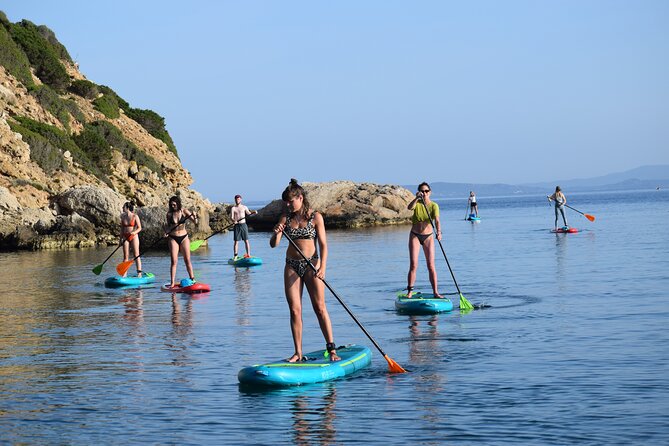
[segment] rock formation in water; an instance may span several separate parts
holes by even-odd
[[[336,181],[325,183],[302,183],[312,208],[323,214],[326,227],[331,228],[352,228],[409,223],[413,212],[407,209],[407,204],[413,199],[414,195],[403,187],[392,185],[381,185],[369,183],[356,183],[349,181]],[[258,211],[258,215],[248,219],[248,225],[257,230],[270,230],[277,222],[281,214],[285,209],[284,203],[280,199],[273,201],[265,207]]]

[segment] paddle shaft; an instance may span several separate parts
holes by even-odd
[[[133,262],[143,255],[148,251],[149,251],[159,244],[165,237],[161,237],[152,244],[149,247],[142,251],[136,256],[131,260],[127,262],[131,263]],[[174,226],[167,231],[167,233],[169,233],[176,229],[180,225],[185,223],[185,220],[183,223],[179,223]],[[191,214],[186,220],[190,219],[194,214],[191,213]]]
[[[388,357],[386,354],[363,325],[359,322],[357,318],[345,303],[334,290],[325,279],[320,279],[335,297],[352,318],[355,322],[365,334],[384,357]],[[315,267],[293,240],[287,235],[285,231],[282,231],[285,237],[307,263],[316,275],[318,271]]]
[[[233,222],[233,223],[225,227],[214,232],[203,240],[203,242],[207,240],[215,235],[220,233],[233,227],[237,224],[239,223],[237,222]],[[249,218],[252,216],[257,214],[257,211],[256,214],[252,214],[247,217],[243,217],[245,218]]]
[[[116,252],[125,242],[125,239],[123,243],[118,245],[107,258],[103,261],[101,265],[104,265]]]
[[[569,208],[583,215],[587,215],[586,214],[566,204],[564,204],[564,206]]]
[[[446,255],[445,251],[441,242],[437,237],[437,231],[428,208],[425,203],[422,197],[419,197],[419,200],[424,207],[426,211],[430,222],[433,228],[435,239],[437,239],[443,255],[445,259],[450,273],[452,277],[454,283],[459,294],[462,294],[459,287],[449,262]]]

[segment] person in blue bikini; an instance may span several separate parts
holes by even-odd
[[[331,362],[341,360],[336,351],[330,317],[325,302],[324,283],[328,252],[324,221],[321,214],[311,209],[304,190],[295,179],[291,179],[289,186],[283,191],[282,198],[288,210],[281,216],[270,239],[270,245],[273,249],[278,246],[284,232],[295,243],[316,269],[316,273],[312,270],[293,245],[289,244],[286,253],[286,263],[284,269],[284,289],[289,308],[291,329],[294,345],[294,354],[286,360],[292,362],[303,361],[302,344],[302,295],[305,284],[326,343],[326,348]]]
[[[181,252],[184,259],[185,264],[190,280],[190,285],[195,282],[193,270],[190,257],[190,241],[184,224],[190,219],[197,225],[197,215],[186,209],[182,209],[182,204],[179,196],[174,196],[169,199],[169,209],[166,216],[166,230],[165,237],[168,237],[168,244],[170,252],[171,261],[170,274],[170,287],[175,287],[176,271],[179,251]]]
[[[434,225],[436,229],[436,238],[440,241],[442,236],[439,215],[439,206],[430,200],[431,189],[428,183],[424,182],[418,186],[418,190],[415,197],[407,206],[408,210],[413,210],[412,225],[409,236],[409,247],[410,265],[408,274],[407,297],[410,298],[413,294],[413,288],[416,278],[416,273],[420,248],[422,246],[426,261],[429,274],[429,278],[435,298],[442,298],[438,291],[438,280],[435,265],[435,256],[434,235],[432,224],[429,220],[434,220]]]

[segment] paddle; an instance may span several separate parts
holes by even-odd
[[[122,245],[123,244],[119,244],[107,258],[100,264],[96,266],[92,269],[92,272],[97,275],[99,275],[102,271],[103,266],[114,254]]]
[[[464,220],[467,220],[470,212],[469,213],[470,205],[469,207],[469,202],[468,200],[466,210],[466,214]]]
[[[321,279],[326,286],[365,334],[388,362],[389,370],[392,373],[406,373],[406,370],[388,356],[359,321],[349,308],[329,284],[325,279]],[[307,263],[314,273],[318,272],[316,268],[295,243],[286,233],[285,231],[282,231],[285,237]]]
[[[585,216],[589,221],[594,222],[595,220],[595,216],[588,214],[586,214],[568,205],[565,204],[563,205]]]
[[[148,251],[152,249],[166,237],[162,237],[157,240],[151,245],[147,248],[142,251],[136,256],[133,259],[120,263],[116,266],[116,270],[119,275],[122,276],[127,273],[128,269],[132,266],[136,259],[140,257]],[[185,221],[179,223],[174,226],[167,232],[171,232],[179,226],[184,223],[194,215],[192,212],[189,217],[187,217]]]
[[[204,242],[215,235],[224,231],[234,226],[238,222],[233,222],[233,223],[223,228],[216,231],[204,239],[202,240],[196,240],[191,242],[189,247],[190,251],[194,251],[198,249]],[[244,218],[249,218],[254,215],[257,215],[257,211],[255,214],[252,214]]]
[[[194,251],[198,249],[204,242],[215,235],[220,233],[234,226],[237,223],[233,223],[225,227],[214,232],[210,235],[204,239],[200,240],[195,240],[191,242],[190,243],[189,247],[190,251]]]
[[[437,237],[437,231],[428,209],[422,197],[418,197],[420,201],[425,208],[434,232],[435,238],[438,242],[444,257],[457,290],[460,297],[459,305],[461,310],[471,310],[475,308],[463,295],[454,276],[452,269],[446,255],[445,251],[441,242]]]

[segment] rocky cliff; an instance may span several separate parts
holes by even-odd
[[[184,205],[200,214],[200,227],[194,228],[194,237],[209,233],[208,218],[213,206],[197,192],[189,188],[193,181],[188,171],[183,168],[162,117],[153,111],[133,108],[109,87],[98,85],[86,79],[50,29],[27,22],[10,23],[0,11],[0,249],[32,249],[81,247],[117,243],[119,216],[124,201],[135,201],[145,228],[143,239],[148,243],[160,235],[168,198],[173,195],[180,195]]]

